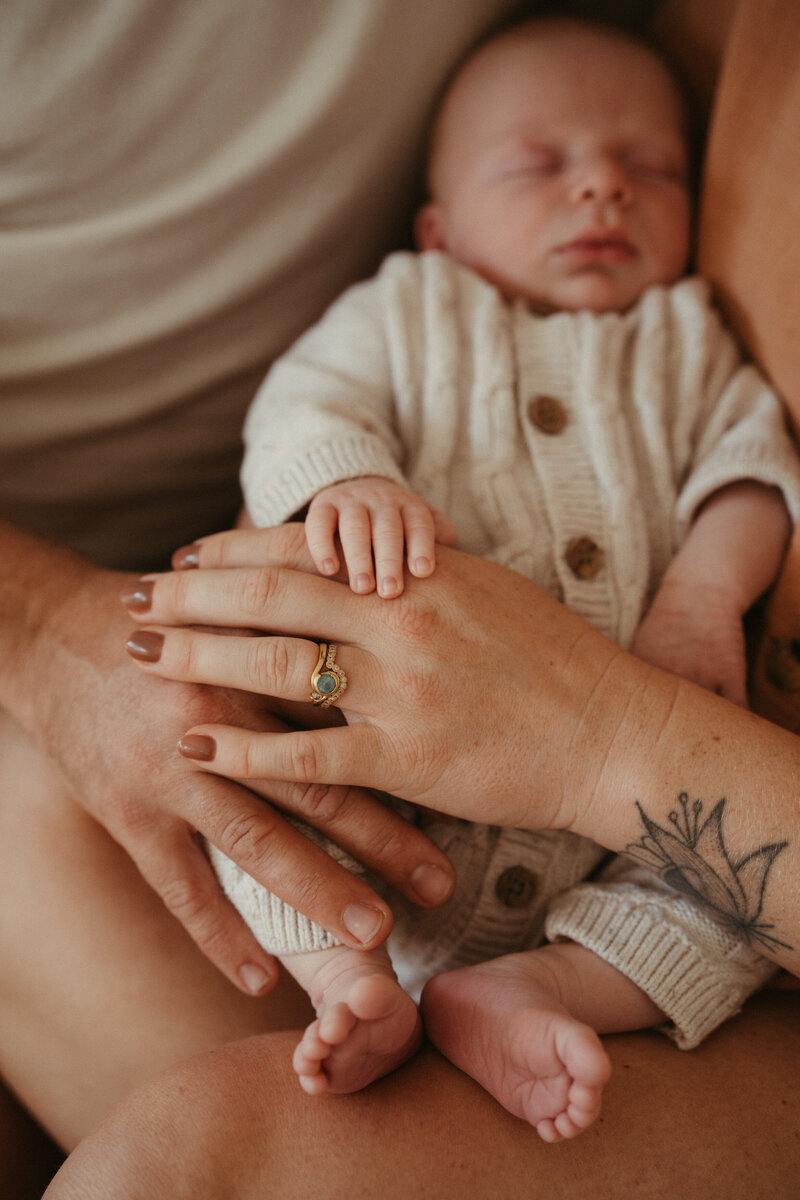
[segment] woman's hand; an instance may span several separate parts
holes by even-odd
[[[300,525],[269,530],[241,531],[209,538],[178,555],[178,563],[201,568],[151,578],[139,586],[150,601],[144,638],[153,650],[143,669],[172,679],[239,688],[296,701],[308,699],[320,639],[338,644],[337,662],[347,673],[348,687],[339,703],[349,726],[284,734],[259,734],[207,722],[187,730],[183,752],[197,756],[205,770],[247,781],[254,791],[266,792],[268,779],[362,783],[468,818],[512,825],[568,826],[576,788],[583,794],[613,734],[613,708],[602,702],[616,686],[609,672],[619,650],[531,583],[504,568],[443,549],[440,568],[430,580],[408,580],[406,593],[388,606],[375,596],[354,596],[343,583],[315,577]],[[260,638],[220,637],[185,626],[214,623],[257,628],[268,634]]]
[[[319,639],[335,641],[349,684],[340,702],[350,726],[290,733],[259,733],[208,723],[193,727],[184,749],[204,756],[204,769],[248,781],[253,791],[264,791],[263,779],[366,783],[461,817],[505,825],[570,829],[615,851],[629,851],[694,895],[701,880],[710,910],[722,923],[742,928],[771,959],[796,972],[800,966],[800,931],[796,878],[800,826],[796,802],[800,739],[715,695],[620,650],[523,577],[492,564],[444,548],[433,578],[407,581],[407,591],[390,605],[373,596],[354,596],[345,585],[311,575],[301,527],[219,535],[178,556],[201,569],[154,577],[146,585],[159,657],[145,669],[180,679],[253,689],[294,699],[307,695]],[[263,638],[224,638],[175,626],[200,622],[255,626],[268,632]]]

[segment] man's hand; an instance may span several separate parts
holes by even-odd
[[[187,727],[201,721],[231,721],[253,730],[285,729],[267,710],[267,701],[240,692],[163,680],[136,670],[124,648],[132,626],[119,601],[124,586],[131,591],[131,578],[98,568],[23,535],[28,553],[20,572],[26,585],[3,594],[9,601],[3,616],[18,615],[15,638],[8,622],[2,626],[7,653],[2,699],[56,764],[73,796],[128,852],[144,876],[204,952],[242,991],[266,992],[276,977],[274,964],[223,896],[197,835],[203,835],[267,887],[351,945],[373,947],[384,940],[391,926],[390,910],[363,881],[347,872],[284,821],[262,796],[231,780],[206,774],[177,752],[177,742]],[[446,858],[421,835],[367,794],[347,787],[265,784],[261,793],[320,829],[412,898],[424,903],[442,902],[449,892],[452,877]],[[21,614],[23,592],[33,598]]]

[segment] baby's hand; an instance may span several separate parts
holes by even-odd
[[[335,539],[338,532],[352,591],[364,594],[374,590],[376,577],[378,594],[386,599],[398,596],[403,592],[404,557],[412,574],[421,578],[431,574],[435,565],[435,543],[455,545],[456,531],[448,519],[409,490],[384,477],[370,476],[351,480],[323,489],[311,501],[305,523],[306,539],[314,564],[322,575],[334,575],[340,569]]]
[[[657,593],[649,610],[638,629],[632,645],[633,652],[646,661],[683,677],[742,706],[747,708],[745,639],[741,614],[727,592],[707,587],[696,593],[666,581]]]

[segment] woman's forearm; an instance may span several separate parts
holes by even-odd
[[[570,828],[614,850],[627,853],[656,871],[665,881],[697,898],[724,924],[737,928],[760,952],[800,974],[800,910],[796,882],[800,865],[800,742],[797,737],[696,686],[625,656],[615,660],[612,676],[594,695],[584,718],[603,750],[595,779],[591,780],[591,763],[582,755],[576,766],[586,784]]]

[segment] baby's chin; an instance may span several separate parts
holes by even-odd
[[[599,314],[614,312],[624,312],[635,304],[646,289],[617,288],[599,285],[592,280],[588,286],[574,286],[546,291],[520,289],[511,294],[506,294],[507,299],[523,299],[531,311],[541,315],[549,315],[557,312],[582,311],[590,311]]]
[[[648,288],[662,281],[645,281],[620,278],[602,269],[592,269],[551,281],[544,286],[538,280],[528,286],[522,281],[492,280],[506,299],[511,302],[521,300],[535,313],[543,315],[567,311],[590,311],[599,314],[613,312],[624,312],[635,305]]]

